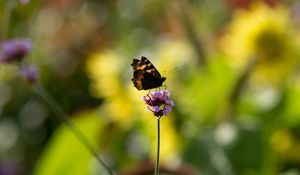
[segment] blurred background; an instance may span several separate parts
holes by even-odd
[[[149,92],[135,89],[131,81],[132,76],[131,59],[146,56],[167,79],[166,84],[176,105],[170,115],[162,118],[161,129],[161,164],[165,172],[174,172],[168,174],[233,175],[300,175],[300,27],[300,2],[296,0],[177,0],[173,1],[153,0],[134,1],[126,0],[0,0],[0,23],[1,41],[16,38],[26,38],[32,40],[33,48],[27,61],[38,65],[40,72],[39,81],[69,115],[70,120],[76,124],[97,150],[102,158],[119,174],[146,174],[147,169],[153,171],[156,151],[156,119],[147,109],[141,97]],[[0,64],[0,175],[97,175],[106,173],[96,160],[55,115],[53,111],[35,95],[29,85],[17,76],[16,65]]]

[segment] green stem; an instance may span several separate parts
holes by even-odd
[[[257,63],[258,59],[256,56],[252,56],[250,59],[250,61],[238,78],[235,84],[229,97],[229,104],[228,111],[225,115],[225,119],[231,119],[235,114],[236,106],[239,99],[245,87],[245,85],[247,81],[253,72],[254,69]]]
[[[4,10],[3,19],[2,37],[3,40],[5,40],[7,35],[10,23],[10,19],[11,19],[12,12],[16,5],[16,2],[13,0],[9,0],[6,5]]]
[[[155,171],[155,175],[159,175],[159,163],[160,147],[160,118],[162,116],[160,116],[158,117],[157,118],[157,151],[156,160]]]
[[[92,146],[84,135],[77,126],[76,126],[69,120],[67,115],[63,110],[52,97],[42,86],[38,84],[34,84],[34,89],[37,95],[41,97],[41,99],[45,101],[46,103],[50,108],[66,125],[70,130],[78,139],[89,151],[97,160],[103,168],[107,171],[109,175],[114,175],[112,171],[109,167],[101,158],[98,154],[97,152]]]
[[[187,36],[187,38],[191,44],[191,45],[194,49],[196,53],[198,58],[198,62],[197,64],[202,67],[205,67],[206,63],[207,65],[207,60],[205,52],[203,46],[202,42],[201,42],[197,33],[194,28],[193,23],[188,14],[189,10],[192,10],[188,7],[190,7],[190,5],[188,1],[182,1],[180,0],[179,3],[180,9],[180,13],[179,13],[185,32]]]

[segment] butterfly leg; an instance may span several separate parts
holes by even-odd
[[[167,89],[167,84],[162,85],[160,88],[159,86],[159,90],[161,90],[162,87],[164,91],[165,90]]]

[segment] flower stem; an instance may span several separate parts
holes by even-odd
[[[234,116],[236,105],[240,97],[242,92],[245,88],[245,85],[247,81],[250,77],[257,63],[258,59],[256,56],[252,56],[249,63],[248,64],[238,78],[235,85],[234,86],[229,98],[229,108],[227,113],[225,117],[228,118],[232,118],[230,117]]]
[[[63,110],[52,97],[43,87],[42,85],[36,83],[33,87],[37,95],[41,97],[41,99],[45,101],[45,102],[50,108],[66,125],[69,129],[78,139],[89,151],[97,160],[100,164],[107,172],[110,175],[114,175],[114,174],[107,164],[106,164],[98,154],[97,152],[89,142],[87,139],[77,126],[69,120],[67,115]]]
[[[155,171],[155,175],[159,175],[159,163],[160,147],[160,120],[161,116],[158,116],[157,119],[157,151],[156,160]]]
[[[3,41],[4,40],[6,39],[6,38],[10,23],[12,12],[16,5],[16,4],[15,0],[10,0],[8,1],[7,2],[4,10],[3,19],[2,36],[1,36]]]
[[[179,13],[183,27],[187,36],[187,38],[191,44],[191,45],[195,51],[198,57],[198,66],[205,67],[206,63],[207,65],[207,60],[205,52],[203,48],[203,46],[202,42],[197,38],[199,38],[198,34],[199,35],[196,31],[193,25],[193,23],[188,13],[191,10],[190,7],[191,6],[188,1],[182,1],[180,0],[179,3],[179,8],[180,6],[179,12],[181,13]]]

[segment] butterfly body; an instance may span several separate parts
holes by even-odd
[[[136,88],[139,90],[146,90],[156,88],[162,86],[163,82],[167,79],[166,78],[161,76],[161,75],[158,71],[154,66],[146,57],[142,56],[141,59],[142,60],[137,59],[133,59],[133,61],[131,65],[133,68],[133,77],[131,80]]]

